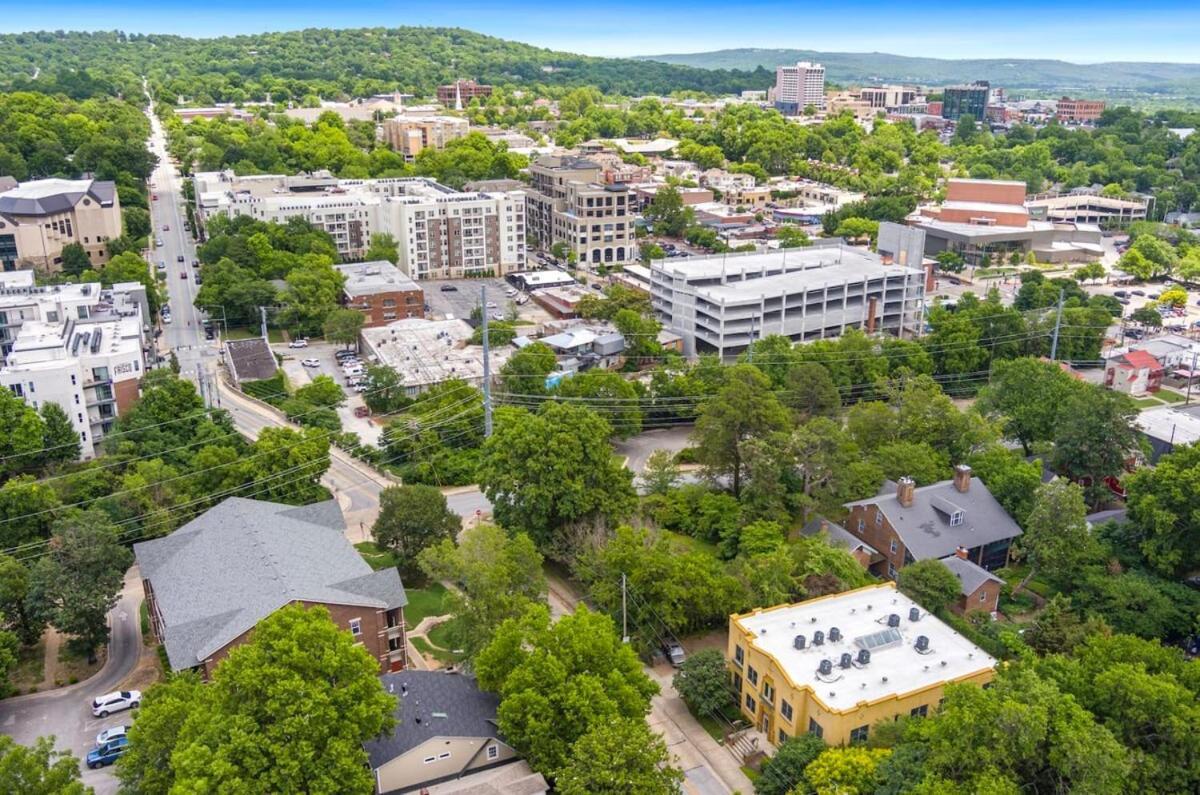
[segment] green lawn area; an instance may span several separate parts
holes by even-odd
[[[225,335],[226,339],[236,340],[253,338],[261,336],[261,330],[259,326],[242,328],[236,327],[230,327]],[[268,340],[272,343],[281,343],[285,341],[282,330],[276,329],[268,328]]]
[[[994,573],[1000,577],[1014,589],[1028,573],[1029,569],[1027,565],[1021,564],[1015,564],[998,570]],[[1046,599],[1050,598],[1057,592],[1055,588],[1040,578],[1035,577],[1026,584],[1026,589]]]
[[[393,553],[380,547],[373,542],[361,542],[354,545],[364,559],[374,570],[397,567],[397,562]]]
[[[439,583],[434,582],[421,589],[406,589],[408,602],[404,609],[406,624],[410,629],[416,627],[425,617],[443,615],[446,611],[444,604],[447,591],[445,587]]]
[[[1153,398],[1134,399],[1134,405],[1140,408],[1153,408],[1163,406],[1163,402]]]
[[[30,692],[41,683],[44,676],[44,660],[45,654],[44,641],[39,639],[37,643],[30,646],[22,646],[18,649],[16,665],[9,672],[9,681],[13,688],[12,694],[16,695]]]
[[[683,534],[677,533],[670,531],[663,531],[671,536],[673,541],[682,549],[686,551],[696,551],[703,552],[710,555],[715,558],[719,555],[717,545],[712,543]]]
[[[453,652],[456,643],[453,637],[455,630],[455,621],[451,620],[437,625],[428,632],[428,637],[430,642],[441,648],[450,652],[453,659],[457,660],[461,659],[461,655],[455,655]]]
[[[461,661],[462,657],[445,648],[434,645],[438,640],[432,642],[424,637],[418,636],[410,636],[410,640],[422,655],[433,658],[446,665],[451,665]],[[437,631],[441,627],[433,629],[430,634],[438,638]]]
[[[1163,389],[1156,393],[1155,392],[1155,397],[1167,403],[1181,403],[1186,399],[1184,395],[1169,390]]]

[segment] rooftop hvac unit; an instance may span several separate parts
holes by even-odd
[[[828,633],[828,639],[831,643],[841,641],[842,635],[839,628],[835,626],[836,627],[831,627]]]
[[[800,634],[795,636],[793,641],[793,645],[794,649],[798,650],[802,650],[806,648],[806,639],[804,635]]]
[[[840,658],[840,662],[839,664],[841,668],[846,669],[850,668],[853,663],[853,656],[849,653],[843,653]]]
[[[870,661],[870,651],[866,649],[860,649],[857,655],[857,661],[859,665],[867,665]]]
[[[929,638],[924,635],[919,635],[916,640],[915,647],[918,652],[924,652],[929,650]]]
[[[920,610],[916,607],[911,607],[909,613],[909,622],[915,622],[919,621],[920,617]]]
[[[893,613],[888,615],[887,623],[888,627],[894,628],[900,626],[900,615]]]
[[[824,644],[825,638],[824,633],[818,629],[813,635],[812,642],[814,646],[820,646]]]
[[[833,666],[832,661],[828,659],[822,659],[819,664],[818,673],[825,676],[832,674]]]

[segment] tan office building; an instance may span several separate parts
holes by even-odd
[[[637,248],[634,236],[634,199],[627,185],[621,183],[603,184],[602,168],[590,159],[573,156],[546,156],[529,165],[532,188],[527,194],[526,214],[529,230],[541,248],[549,250],[557,243],[565,243],[581,264],[620,264],[637,261]]]
[[[115,183],[111,181],[48,179],[17,184],[11,177],[0,178],[0,265],[3,270],[32,269],[51,272],[61,271],[63,247],[74,242],[83,246],[93,266],[101,265],[108,260],[107,241],[122,234],[122,216]]]
[[[469,130],[469,123],[467,119],[449,116],[399,116],[386,120],[381,126],[383,138],[397,153],[401,154],[408,160],[413,160],[425,148],[443,149],[450,141],[466,136]]]

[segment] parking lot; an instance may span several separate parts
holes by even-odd
[[[363,443],[378,445],[383,427],[367,418],[354,417],[354,409],[365,405],[362,395],[346,384],[346,377],[336,359],[335,353],[345,347],[321,342],[314,342],[303,348],[290,348],[285,344],[272,345],[273,350],[283,357],[282,368],[292,389],[303,386],[319,375],[330,376],[347,393],[347,401],[337,411],[345,431],[358,434]],[[311,367],[303,365],[304,359],[315,359],[319,366]]]
[[[421,282],[431,318],[442,319],[450,316],[461,319],[469,320],[474,309],[480,305],[480,289],[487,287],[487,302],[497,304],[490,312],[500,312],[508,315],[510,302],[505,292],[512,287],[503,278],[481,278],[465,280],[430,280]],[[452,286],[455,290],[442,290],[443,286]]]

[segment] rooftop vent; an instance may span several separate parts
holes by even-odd
[[[900,615],[893,613],[888,615],[887,623],[888,627],[893,628],[899,627],[900,623]]]
[[[793,642],[794,649],[798,650],[802,650],[806,648],[806,639],[804,635],[795,635]]]
[[[818,629],[813,635],[812,642],[814,646],[820,646],[824,644],[825,638],[824,633]]]
[[[818,673],[825,676],[832,674],[833,665],[831,660],[827,659],[822,659],[819,664]]]
[[[919,635],[916,640],[915,648],[918,652],[923,653],[929,651],[929,638],[924,635]]]
[[[842,634],[837,626],[831,627],[828,633],[828,639],[831,643],[840,641],[842,638]]]
[[[919,621],[920,617],[920,610],[916,607],[911,607],[909,613],[909,622],[915,622]]]
[[[867,649],[864,648],[859,650],[857,657],[857,661],[859,665],[867,665],[870,661],[871,652]]]
[[[849,653],[843,653],[840,658],[840,662],[839,664],[841,668],[846,669],[850,668],[853,663],[853,656]]]

